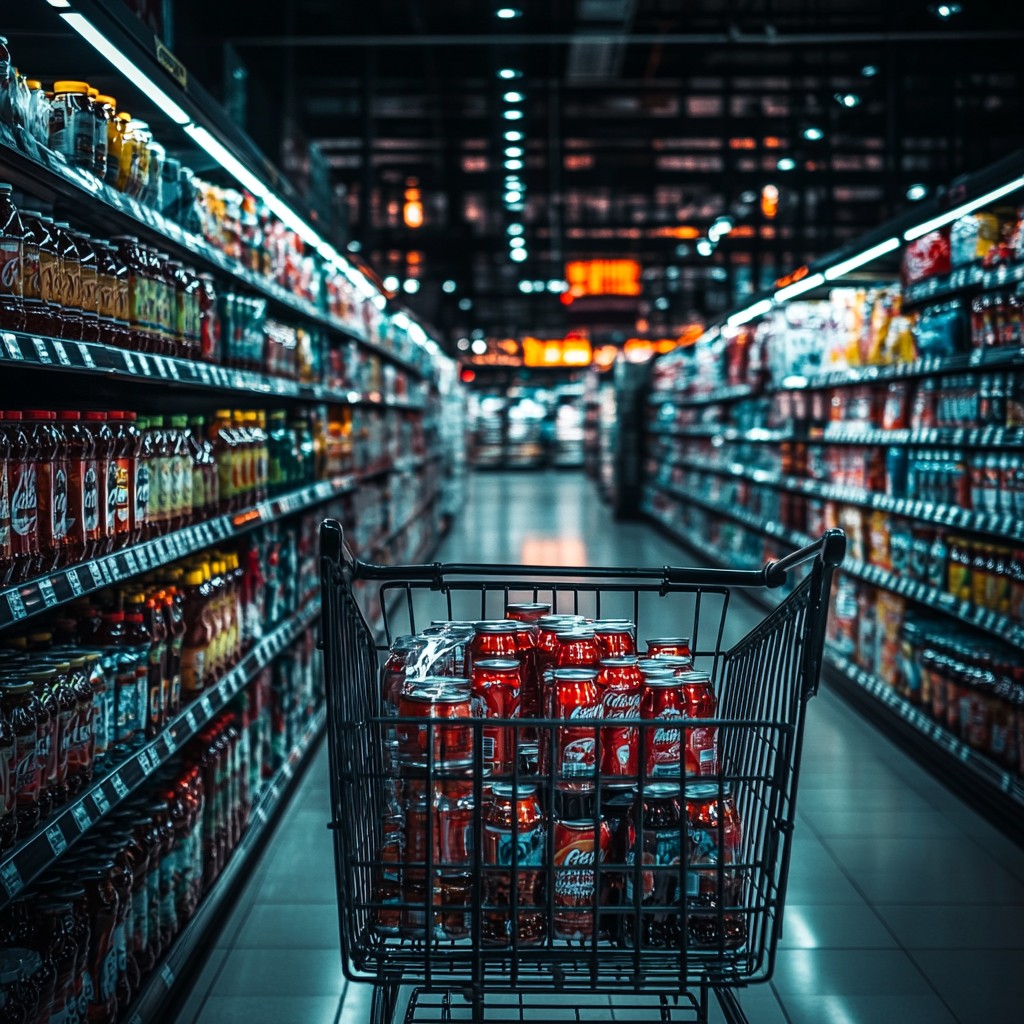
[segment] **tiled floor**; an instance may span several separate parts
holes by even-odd
[[[825,688],[809,709],[784,934],[772,983],[743,992],[741,1002],[752,1024],[985,1024],[1024,1019],[1024,852],[949,793]],[[365,986],[346,985],[340,969],[332,851],[326,825],[329,803],[325,752],[321,749],[229,919],[177,1022],[186,1024],[361,1024],[368,1020],[370,992]],[[641,524],[616,525],[581,477],[550,474],[476,476],[470,503],[440,553],[442,558],[484,561],[656,565],[684,560],[677,548]],[[610,1008],[588,1006],[586,1019],[614,1019],[615,997]]]

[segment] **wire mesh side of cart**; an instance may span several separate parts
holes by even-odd
[[[742,575],[747,586],[758,576],[704,570],[660,575],[660,571],[587,570],[584,576],[512,568],[364,567],[335,556],[323,560],[325,648],[342,953],[347,976],[530,991],[629,988],[637,992],[676,992],[690,984],[731,984],[767,977],[772,969],[784,902],[804,706],[817,684],[831,566],[821,556],[783,602],[742,637],[732,621],[731,583]],[[508,776],[483,777],[484,729],[507,728],[517,752],[529,746],[535,729],[553,745],[563,721],[471,720],[459,724],[472,732],[472,763],[456,767],[430,759],[416,783],[433,793],[454,778],[469,779],[472,791],[467,862],[445,862],[429,839],[417,859],[404,860],[397,901],[381,894],[385,853],[384,813],[399,776],[387,749],[397,720],[383,715],[377,657],[395,635],[415,632],[433,621],[501,617],[508,601],[536,600],[592,617],[629,617],[643,638],[653,629],[691,635],[696,666],[710,672],[720,700],[717,720],[679,720],[679,729],[716,728],[719,758],[715,775],[677,777],[682,808],[697,798],[718,808],[718,818],[695,837],[683,813],[676,827],[677,863],[647,864],[643,855],[583,865],[556,864],[551,811],[581,784],[550,762],[539,776],[529,776],[516,756]],[[507,780],[518,792],[535,784],[547,825],[537,861],[514,823],[510,865],[498,869],[485,859],[484,785]],[[648,774],[643,753],[664,723],[630,719],[640,750],[634,834],[646,836],[643,806],[659,779]],[[379,579],[384,639],[377,645],[352,592],[358,575]],[[598,773],[580,816],[599,836],[608,780]],[[624,723],[591,719],[598,765],[604,728]],[[423,823],[427,837],[436,834],[438,810],[428,800]],[[426,749],[435,750],[434,732],[450,726],[438,720],[417,720],[430,734]],[[586,893],[581,905],[566,909],[565,893]],[[741,827],[722,812],[732,801]]]

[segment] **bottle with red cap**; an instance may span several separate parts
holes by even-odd
[[[37,468],[30,435],[20,411],[10,411],[4,414],[3,429],[10,443],[8,468],[11,511],[11,542],[12,578],[19,583],[29,578],[39,557],[39,538]]]
[[[24,227],[18,210],[13,201],[11,184],[0,183],[0,329],[17,331],[25,328],[25,314],[23,298],[23,273]]]

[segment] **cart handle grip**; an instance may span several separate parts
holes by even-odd
[[[320,528],[321,554],[339,567],[349,582],[355,579],[392,579],[433,581],[439,588],[445,576],[507,577],[524,576],[579,578],[617,578],[658,580],[666,585],[763,587],[776,588],[783,584],[790,570],[818,556],[825,564],[834,567],[840,564],[845,553],[846,539],[842,531],[835,529],[828,531],[818,540],[776,561],[768,562],[761,570],[739,570],[667,566],[660,568],[531,566],[518,564],[433,563],[410,565],[385,565],[361,561],[353,555],[345,542],[342,526],[336,520],[325,520]]]

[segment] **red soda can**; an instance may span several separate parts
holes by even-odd
[[[595,668],[601,656],[593,629],[584,626],[556,634],[557,642],[555,668],[577,667],[582,668]]]
[[[429,677],[413,687],[405,690],[400,696],[398,709],[400,718],[430,719],[430,723],[399,722],[396,727],[399,761],[406,765],[424,767],[432,760],[436,766],[468,765],[472,763],[473,749],[473,729],[468,725],[456,724],[457,720],[472,718],[472,707],[467,683],[439,677]]]
[[[597,682],[601,695],[603,719],[635,719],[640,717],[640,701],[645,679],[637,666],[638,659],[634,656],[603,658],[599,663]],[[601,771],[605,776],[636,778],[638,774],[637,726],[607,726],[601,730]]]
[[[636,655],[635,626],[627,620],[599,620],[592,624],[597,644],[602,658],[607,658]]]
[[[541,683],[539,671],[537,643],[538,629],[535,624],[520,622],[517,627],[517,646],[522,676],[521,709],[520,715],[524,718],[535,718],[539,716],[541,705]],[[531,729],[523,733],[535,739],[535,730]]]
[[[410,661],[415,662],[416,654],[423,649],[423,641],[416,637],[411,635],[396,637],[385,662],[381,669],[381,695],[385,715],[396,716],[400,695],[405,685]]]
[[[537,648],[538,652],[538,674],[542,677],[545,670],[554,667],[558,648],[558,633],[567,632],[582,624],[583,620],[579,616],[569,615],[545,615],[538,620]]]
[[[531,623],[537,623],[541,618],[550,614],[551,608],[550,604],[539,602],[522,602],[506,605],[506,618],[515,621]]]
[[[510,620],[489,620],[476,622],[474,626],[474,634],[466,648],[466,672],[471,677],[473,665],[480,659],[517,658],[517,624]]]
[[[604,862],[610,853],[611,833],[606,823],[600,820],[596,832],[593,820],[557,820],[553,822],[553,866],[554,880],[553,905],[553,935],[565,939],[588,939],[593,935],[596,882],[595,863]]]
[[[522,680],[520,662],[516,659],[482,659],[475,662],[472,672],[471,686],[475,716],[492,719],[510,719],[520,717]],[[510,773],[514,767],[516,737],[514,727],[502,726],[485,726],[482,731],[483,761],[497,775]]]
[[[692,660],[687,658],[673,655],[661,654],[651,658],[642,659],[650,667],[657,668],[657,666],[664,666],[671,670],[674,674],[679,675],[687,672],[692,671]]]
[[[669,727],[667,721],[686,718],[687,704],[679,679],[671,674],[650,673],[645,675],[644,689],[641,695],[640,715],[642,719],[660,722],[657,726],[644,729],[643,747],[647,776],[653,778],[673,777],[678,778],[681,768],[682,729]]]
[[[576,723],[572,725],[553,727],[544,730],[542,763],[545,771],[554,771],[556,790],[587,791],[594,789],[596,770],[596,728],[586,723],[601,717],[602,705],[596,670],[583,668],[557,668],[552,674],[550,718]],[[555,732],[553,747],[551,731]]]
[[[466,775],[456,774],[437,779],[434,790],[437,830],[438,873],[442,877],[465,875],[469,870],[473,857],[473,816],[474,802],[472,778]]]
[[[647,640],[647,657],[652,658],[662,655],[667,655],[687,658],[692,665],[693,657],[689,637],[664,637]]]
[[[717,728],[712,725],[686,728],[685,747],[685,769],[688,774],[711,775],[717,773]],[[711,719],[717,715],[717,699],[708,672],[690,671],[678,675],[687,703],[687,717],[691,719]]]

